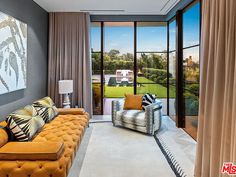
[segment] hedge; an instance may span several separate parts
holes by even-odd
[[[167,82],[167,70],[162,69],[148,68],[143,68],[142,70],[143,74],[146,78],[151,80],[156,83],[163,84],[161,85],[166,86]],[[169,77],[172,77],[172,74],[169,74]]]

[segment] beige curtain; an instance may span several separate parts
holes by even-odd
[[[57,106],[61,106],[61,99],[58,93],[58,81],[62,79],[72,79],[74,82],[74,91],[71,98],[72,100],[72,106],[78,105],[79,107],[83,107],[91,114],[92,109],[91,92],[91,70],[90,47],[90,17],[88,13],[62,13],[49,13],[49,66],[48,80],[48,93],[52,98],[55,102]]]
[[[236,163],[236,0],[202,0],[202,22],[201,55],[201,77],[199,121],[198,137],[197,154],[195,170],[195,177],[216,177],[229,176],[221,173],[223,162],[231,162]]]

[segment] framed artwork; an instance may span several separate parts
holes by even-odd
[[[27,80],[26,76],[27,74],[27,24],[24,23],[10,16],[0,12],[0,94],[4,94],[10,92],[26,88],[26,84]]]

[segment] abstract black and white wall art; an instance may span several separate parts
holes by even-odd
[[[27,63],[27,25],[24,23],[10,16],[0,12],[0,94],[2,94],[26,88],[26,83]]]

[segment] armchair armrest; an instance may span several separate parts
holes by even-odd
[[[156,101],[156,102],[150,105],[146,106],[145,110],[146,112],[149,111],[155,110],[153,111],[158,110],[162,108],[162,102],[160,101]]]
[[[112,121],[114,125],[114,121],[116,116],[116,112],[122,110],[123,110],[124,103],[124,99],[121,99],[117,100],[113,100],[112,103]]]
[[[60,157],[64,150],[64,143],[62,142],[10,142],[1,147],[0,150],[0,159],[3,160],[56,160]]]
[[[162,102],[158,100],[154,103],[150,105],[145,108],[145,116],[147,120],[147,124],[149,133],[153,135],[155,131],[159,129],[161,125],[162,109]]]
[[[86,113],[84,109],[82,108],[58,108],[59,115],[73,114],[74,115],[84,115]]]

